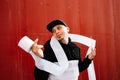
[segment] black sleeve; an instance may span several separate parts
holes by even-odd
[[[79,71],[81,72],[88,68],[88,67],[91,62],[91,61],[92,60],[88,59],[88,56],[82,61],[81,57],[79,61],[79,62],[78,66],[79,64]]]
[[[36,67],[35,66],[34,73],[35,80],[48,80],[49,73],[46,72],[41,70]]]
[[[88,68],[88,67],[91,62],[90,58],[89,60],[87,55],[86,59],[85,57],[83,61],[81,55],[81,51],[80,47],[76,46],[78,45],[72,45],[75,47],[71,48],[75,50],[74,51],[76,55],[75,55],[79,61],[78,65],[79,69],[79,72],[81,72]]]

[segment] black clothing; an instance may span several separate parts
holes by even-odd
[[[86,69],[87,69],[89,65],[91,62],[90,58],[89,60],[87,56],[83,61],[82,61],[80,53],[80,49],[76,44],[72,43],[70,39],[69,38],[69,43],[67,44],[60,43],[63,49],[64,50],[67,57],[69,61],[72,60],[79,60],[78,66],[79,68],[79,72],[81,72]],[[50,39],[49,42],[48,40],[44,46],[44,59],[45,59],[52,62],[58,62],[56,57],[55,56],[55,55],[50,45]],[[36,67],[35,68],[34,72],[35,80],[48,80],[49,75],[50,74],[46,72],[41,70]]]

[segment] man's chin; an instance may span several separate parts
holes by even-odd
[[[65,38],[58,38],[58,41],[61,41]]]

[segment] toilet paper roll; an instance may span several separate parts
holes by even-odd
[[[34,42],[35,41],[33,41],[29,38],[26,36],[23,37],[23,39],[22,37],[18,43],[18,46],[24,50],[29,53]]]

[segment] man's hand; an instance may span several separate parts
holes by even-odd
[[[44,47],[41,45],[36,44],[38,43],[38,39],[39,38],[35,39],[34,44],[32,46],[32,52],[39,57],[42,58],[43,57],[42,53],[43,54],[41,50],[40,52],[41,49],[40,48]]]
[[[91,53],[88,55],[88,59],[92,60],[96,55],[96,49],[92,49]]]

